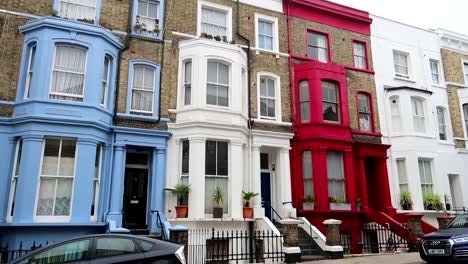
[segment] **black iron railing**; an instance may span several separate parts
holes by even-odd
[[[161,216],[158,210],[156,210],[156,224],[159,229],[160,227],[161,233],[161,237],[163,240],[167,240],[169,239],[166,235],[164,222],[162,221]]]
[[[269,202],[265,201],[262,200],[261,202],[262,204],[262,208],[263,206],[265,210],[270,210],[272,219],[270,220],[282,220],[282,218],[279,213],[275,210]]]
[[[392,225],[390,224],[383,226],[376,223],[364,224],[351,226],[341,225],[341,240],[345,255],[346,254],[379,253],[388,252],[393,252],[408,249],[408,243],[405,236],[408,232],[408,229],[401,225]]]
[[[247,261],[250,263],[263,263],[267,259],[271,262],[281,262],[284,260],[283,245],[283,237],[269,230],[267,231],[231,230],[227,231],[223,230],[216,230],[214,228],[210,229],[194,230],[189,231],[187,262],[197,264],[204,263],[208,264],[217,263],[243,263]]]
[[[10,247],[8,243],[5,245],[0,244],[0,264],[12,262],[14,260],[42,246],[42,244],[38,244],[34,241],[32,246],[31,247],[27,247],[23,246],[23,242],[20,242],[19,247]],[[48,245],[48,241],[47,240],[46,245]]]

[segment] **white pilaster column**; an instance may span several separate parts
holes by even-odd
[[[264,216],[264,209],[262,208],[261,201],[261,183],[260,160],[260,147],[256,145],[252,146],[252,174],[251,172],[252,189],[251,191],[255,193],[259,193],[259,195],[253,198],[252,201],[252,205],[254,209],[254,217],[256,218],[260,218]]]
[[[189,218],[205,218],[204,209],[205,199],[211,199],[211,197],[205,197],[205,150],[206,138],[197,137],[195,138],[189,138],[189,142],[190,146],[189,151],[189,183],[191,190],[189,194]]]
[[[243,207],[242,202],[243,178],[243,153],[242,142],[238,141],[231,141],[230,144],[231,167],[230,174],[230,200],[230,210],[232,218],[243,218],[242,207]]]
[[[290,169],[289,148],[283,148],[279,151],[279,155],[278,159],[280,167],[277,176],[279,176],[280,185],[281,205],[282,211],[281,213],[283,218],[295,217],[296,215],[294,208],[292,206],[292,197],[291,184]]]

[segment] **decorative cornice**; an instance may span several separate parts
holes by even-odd
[[[436,31],[439,35],[441,46],[443,48],[463,53],[468,53],[468,36],[455,32],[443,29],[437,29]]]

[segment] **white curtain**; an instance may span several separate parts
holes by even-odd
[[[189,61],[185,63],[184,68],[184,105],[190,105],[191,103],[191,90],[192,70],[192,63],[193,62]]]
[[[354,42],[353,49],[354,51],[355,67],[362,69],[365,69],[366,67],[366,63],[365,59],[366,57],[364,45],[365,44]]]
[[[359,93],[358,95],[359,115],[360,129],[364,131],[371,131],[371,118],[370,114],[371,114],[370,104],[370,100],[369,96],[365,94]]]
[[[313,174],[312,167],[313,169],[311,151],[304,151],[302,156],[303,168],[303,176],[304,192],[304,196],[314,196]]]
[[[431,162],[432,161],[428,160],[427,160],[422,159],[418,160],[420,179],[422,192],[423,196],[427,193],[432,193],[433,191],[432,187],[433,187],[432,177]]]
[[[215,62],[208,62],[207,75],[207,104],[222,106],[229,106],[229,66],[221,63]]]
[[[304,80],[299,83],[300,91],[300,105],[301,121],[310,121],[310,106],[309,87],[309,82],[306,80]]]
[[[53,215],[53,208],[55,189],[56,179],[54,178],[41,178],[40,183],[39,198],[38,196],[37,215],[40,216],[48,216]]]
[[[259,44],[259,48],[269,50],[273,50],[273,23],[264,21],[258,21],[258,31],[259,37],[258,35]]]
[[[153,0],[139,0],[138,3],[138,13],[140,26],[144,28],[148,31],[153,31],[157,25],[156,20],[158,19],[159,5],[159,1]]]
[[[150,67],[141,65],[136,65],[138,66],[134,66],[134,71],[132,93],[132,110],[139,111],[152,112],[153,102],[155,74],[155,69]]]
[[[397,170],[399,179],[400,192],[404,191],[408,191],[408,184],[406,172],[406,167],[405,160],[403,159],[398,159],[396,162],[397,166]]]
[[[423,105],[423,101],[420,99],[416,98],[412,98],[413,114],[414,128],[416,132],[419,132],[424,133],[425,131],[425,121]]]
[[[96,0],[60,0],[59,9],[59,16],[74,19],[90,19],[95,20],[96,4]]]
[[[57,93],[64,95],[79,96],[83,96],[83,87],[85,76],[86,55],[87,51],[81,48],[69,46],[57,45],[56,50],[54,67],[52,81],[52,86],[51,90],[52,94]]]
[[[224,12],[210,9],[206,8],[202,8],[201,15],[201,32],[209,35],[216,36],[227,36],[227,14]]]
[[[346,200],[345,187],[344,173],[343,164],[343,155],[341,152],[333,151],[327,151],[327,169],[329,193],[329,197],[333,197],[339,199]]]

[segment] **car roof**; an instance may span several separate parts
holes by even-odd
[[[157,249],[153,251],[148,252],[144,252],[144,254],[155,255],[155,256],[160,255],[162,256],[165,255],[173,254],[182,246],[171,242],[141,236],[125,234],[111,234],[108,233],[104,234],[95,234],[76,237],[65,240],[42,247],[28,253],[14,260],[13,264],[41,251],[63,244],[74,241],[84,239],[91,238],[89,239],[96,238],[104,237],[123,238],[136,239],[146,241],[157,245]]]

